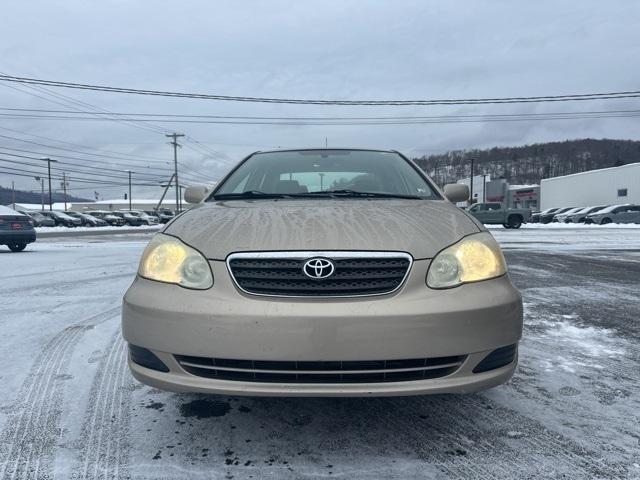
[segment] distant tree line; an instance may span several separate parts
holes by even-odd
[[[15,194],[16,203],[20,203],[41,204],[41,192],[33,192],[17,190],[16,189]],[[5,188],[0,186],[0,205],[7,205],[13,203],[13,194],[11,188]],[[52,202],[64,202],[64,195],[61,193],[52,193]],[[67,202],[83,202],[90,201],[83,198],[67,195]],[[48,189],[45,193],[45,203],[48,204]]]
[[[440,185],[453,182],[469,176],[471,159],[475,159],[474,174],[490,174],[492,178],[505,178],[512,184],[538,184],[541,179],[631,163],[640,162],[640,141],[604,139],[580,139],[512,147],[496,147],[488,149],[456,150],[441,154],[424,156],[413,160]]]

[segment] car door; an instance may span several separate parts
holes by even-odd
[[[486,204],[477,204],[472,206],[469,210],[470,213],[475,217],[482,223],[487,223],[488,219],[487,217]]]
[[[485,215],[488,220],[488,223],[499,224],[503,223],[507,220],[504,217],[504,212],[502,208],[502,203],[485,203],[486,209]]]
[[[640,223],[640,206],[633,205],[627,206],[622,209],[613,216],[613,221],[616,223]]]

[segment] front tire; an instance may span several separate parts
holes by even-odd
[[[606,217],[604,218],[603,218],[600,224],[602,225],[607,224],[613,223],[612,222],[612,220],[610,218]]]
[[[8,245],[9,249],[13,252],[20,252],[24,250],[26,248],[27,244],[25,243],[13,243],[15,244],[10,244]]]
[[[505,223],[501,225],[503,226],[503,227],[507,229],[508,229],[512,228],[506,223]]]

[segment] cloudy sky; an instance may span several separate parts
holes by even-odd
[[[640,3],[636,1],[454,1],[213,1],[33,1],[4,3],[0,41],[0,72],[5,74],[91,84],[227,95],[332,99],[419,99],[525,96],[640,90],[639,37]],[[134,169],[134,183],[147,183],[168,177],[172,152],[162,133],[179,130],[190,137],[178,154],[185,173],[184,184],[216,179],[244,155],[258,149],[325,146],[349,146],[399,149],[412,157],[462,148],[477,148],[573,138],[640,138],[640,118],[619,118],[543,121],[401,125],[295,125],[147,124],[111,121],[12,118],[9,108],[235,116],[425,116],[562,112],[638,109],[640,99],[546,104],[416,107],[355,107],[254,104],[133,96],[50,88],[44,90],[0,81],[0,152],[0,172],[10,168],[39,172],[40,168],[5,161],[45,155],[67,162],[67,169],[88,170],[69,163],[88,165],[105,175],[100,181],[118,183],[127,178],[120,170]],[[69,173],[71,192],[90,197],[95,189],[105,198],[121,197],[126,188],[80,182],[72,178],[97,178]],[[23,176],[0,173],[0,185],[36,189],[38,184],[22,170]],[[134,196],[159,196],[160,187],[136,187]],[[37,165],[40,160],[22,159]]]

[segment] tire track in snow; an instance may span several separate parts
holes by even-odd
[[[110,280],[116,280],[122,278],[130,277],[131,279],[135,278],[135,271],[129,270],[126,272],[107,275],[79,278],[53,283],[29,284],[29,291],[33,293],[38,291],[40,289],[46,289],[48,295],[53,295],[61,291],[66,294],[73,287],[77,285],[85,285]],[[7,289],[3,289],[3,294],[9,294],[13,293],[24,292],[25,287],[23,286]]]
[[[372,407],[372,416],[390,430],[396,432],[399,444],[409,446],[420,459],[436,467],[448,478],[494,479],[499,478],[565,478],[588,479],[596,478],[625,479],[628,473],[624,465],[602,458],[601,454],[580,445],[559,433],[549,430],[537,421],[511,409],[503,407],[481,395],[430,397],[379,401]],[[424,412],[423,421],[409,421],[406,416],[409,412],[417,414]]]
[[[106,354],[100,364],[89,395],[89,406],[84,416],[81,438],[82,446],[80,464],[74,468],[72,479],[108,479],[129,478],[127,471],[128,447],[127,443],[129,426],[131,400],[130,391],[133,384],[126,367],[126,343],[122,340],[119,330],[113,337]]]
[[[85,332],[94,326],[115,317],[122,307],[117,306],[92,316],[76,324],[67,327],[55,336],[42,350],[31,369],[17,396],[18,400],[12,408],[16,413],[10,415],[7,425],[0,438],[0,479],[50,479],[56,442],[60,433],[59,420],[62,404],[63,382],[73,349]]]

